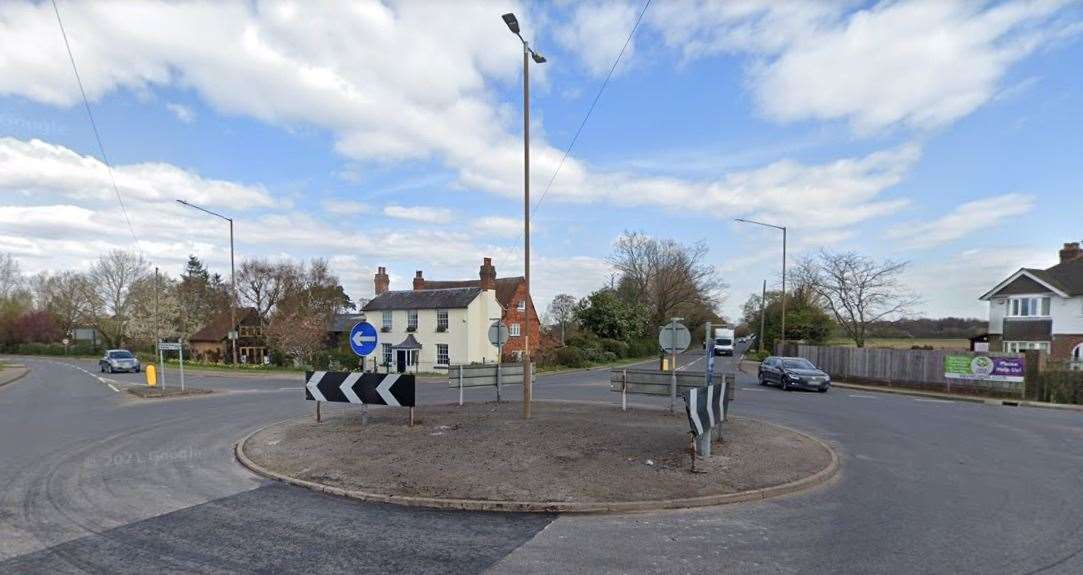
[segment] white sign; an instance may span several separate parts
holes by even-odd
[[[676,321],[673,321],[662,327],[659,333],[658,339],[660,347],[668,353],[681,353],[688,349],[691,339],[691,335],[688,329],[682,324]]]
[[[159,342],[159,350],[164,351],[181,351],[182,347],[182,344],[178,342]]]

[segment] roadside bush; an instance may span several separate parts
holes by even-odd
[[[762,351],[754,350],[750,350],[744,353],[744,358],[751,361],[761,361],[765,358],[771,354],[766,350]]]
[[[85,343],[69,345],[66,350],[64,344],[54,343],[49,344],[37,343],[25,343],[7,347],[7,352],[24,355],[56,356],[73,355],[97,355],[103,352],[102,348]]]
[[[598,354],[598,357],[595,361],[601,363],[607,363],[616,361],[619,357],[615,353],[608,351],[603,351]]]
[[[640,338],[632,340],[629,344],[626,357],[645,357],[658,355],[660,352],[657,340],[649,338]]]
[[[629,344],[623,341],[605,338],[598,341],[600,342],[602,351],[613,354],[615,359],[618,358],[628,357],[630,346]]]
[[[588,360],[584,353],[578,348],[569,346],[560,348],[555,351],[555,362],[559,365],[567,367],[576,368],[586,367],[588,364]]]

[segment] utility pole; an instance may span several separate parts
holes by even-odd
[[[766,280],[763,280],[763,284],[760,309],[760,328],[758,346],[759,352],[763,353],[764,346],[765,324],[765,311],[766,289]]]
[[[776,229],[782,231],[782,280],[781,295],[782,299],[781,316],[781,329],[780,340],[784,349],[786,338],[786,275],[787,259],[786,255],[787,249],[787,227],[747,219],[737,218],[734,221],[745,223],[753,224]]]
[[[155,309],[154,313],[155,317],[155,346],[159,359],[159,363],[156,375],[157,383],[164,384],[164,357],[160,347],[161,342],[159,316],[159,294],[160,290],[159,277],[159,269],[156,265],[155,270]]]
[[[547,61],[544,57],[529,47],[528,43],[521,37],[519,24],[513,13],[506,13],[502,17],[506,25],[521,41],[523,48],[523,101],[524,149],[524,280],[527,302],[531,303],[530,290],[530,173],[529,166],[530,149],[529,126],[529,63],[532,58],[538,65]],[[530,329],[531,321],[530,314],[532,305],[527,305],[523,324],[524,328],[522,335],[523,339],[523,417],[528,420],[531,415],[532,387],[532,372],[530,358]]]

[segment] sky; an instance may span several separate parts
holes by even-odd
[[[653,1],[565,162],[557,168],[643,8],[643,2],[338,2],[137,3],[56,1],[116,185],[98,148],[51,2],[0,2],[0,252],[12,253],[26,273],[87,268],[97,256],[111,249],[132,249],[175,276],[190,253],[228,277],[228,229],[224,222],[176,203],[181,198],[235,218],[237,258],[327,259],[354,299],[372,297],[374,269],[387,266],[393,289],[409,289],[415,269],[432,279],[474,279],[483,256],[492,258],[500,276],[523,273],[522,46],[499,16],[514,11],[527,39],[548,61],[531,67],[532,289],[540,310],[559,292],[581,297],[608,283],[613,242],[625,230],[710,246],[707,259],[727,285],[720,311],[731,318],[764,281],[777,288],[782,260],[779,232],[733,221],[745,217],[788,227],[789,263],[823,248],[909,262],[904,283],[922,298],[913,315],[985,317],[979,295],[1020,267],[1048,267],[1063,242],[1083,240],[1083,6],[1079,1],[725,2]]]

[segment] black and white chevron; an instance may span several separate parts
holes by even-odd
[[[352,372],[306,371],[306,383],[305,390],[306,400],[362,404],[415,407],[415,376],[411,374],[385,374]]]
[[[722,422],[725,416],[723,408],[723,402],[725,394],[725,381],[721,383],[697,388],[689,388],[686,399],[686,409],[688,416],[691,430],[697,435],[701,435]]]

